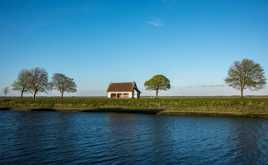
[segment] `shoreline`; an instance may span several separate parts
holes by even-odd
[[[171,110],[173,111],[161,109],[144,109],[118,108],[113,108],[115,107],[109,108],[25,108],[27,107],[21,108],[1,107],[0,106],[0,111],[5,111],[26,112],[46,112],[44,111],[51,112],[58,112],[73,113],[77,112],[94,113],[119,113],[146,114],[150,115],[171,116],[190,116],[211,117],[236,117],[257,118],[268,118],[268,113],[263,113],[233,112],[216,112],[218,111],[210,112],[205,112],[192,110],[191,112],[189,111],[177,111]]]
[[[128,108],[115,107],[95,108],[41,108],[37,108],[17,107],[0,107],[0,111],[8,111],[27,112],[40,112],[44,111],[59,112],[96,112],[100,112],[107,113],[105,112],[122,113],[134,113],[147,114],[151,114],[155,115],[160,114],[161,110],[162,111],[164,110],[156,109],[140,109],[134,108],[136,109]]]
[[[268,113],[258,113],[260,114],[254,113],[246,113],[228,112],[202,112],[198,111],[192,112],[173,112],[165,111],[162,113],[160,113],[160,115],[175,116],[193,116],[210,117],[237,117],[254,118],[268,118]]]

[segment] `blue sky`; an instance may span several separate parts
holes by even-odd
[[[18,73],[21,69],[39,66],[45,68],[52,77],[53,73],[60,72],[73,77],[76,81],[79,89],[77,95],[104,95],[109,82],[126,81],[136,81],[143,91],[143,83],[152,76],[159,73],[166,75],[171,81],[173,87],[170,91],[161,93],[167,95],[230,95],[240,93],[228,87],[223,86],[228,69],[233,62],[245,58],[250,58],[261,64],[268,73],[268,1],[264,0],[152,0],[44,0],[0,0],[0,87],[2,88],[11,84],[16,78]],[[268,94],[267,88],[258,92],[248,92],[248,94]],[[151,94],[144,91],[143,94]]]

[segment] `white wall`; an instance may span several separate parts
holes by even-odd
[[[111,98],[111,94],[113,93],[118,94],[118,93],[123,94],[124,93],[128,93],[129,97],[128,95],[128,98],[132,98],[132,92],[131,92],[125,91],[127,92],[108,92],[107,95],[108,98]]]

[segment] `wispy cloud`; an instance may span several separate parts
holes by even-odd
[[[152,18],[149,20],[145,22],[149,25],[157,28],[165,26],[164,25],[164,24],[162,20],[158,18]]]

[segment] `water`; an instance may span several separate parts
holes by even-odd
[[[189,117],[161,116],[130,114],[98,113],[72,113],[50,112],[20,112],[0,111],[0,164],[106,164],[210,164],[234,164],[236,165],[268,164],[268,120],[262,119],[230,118],[210,117]]]

